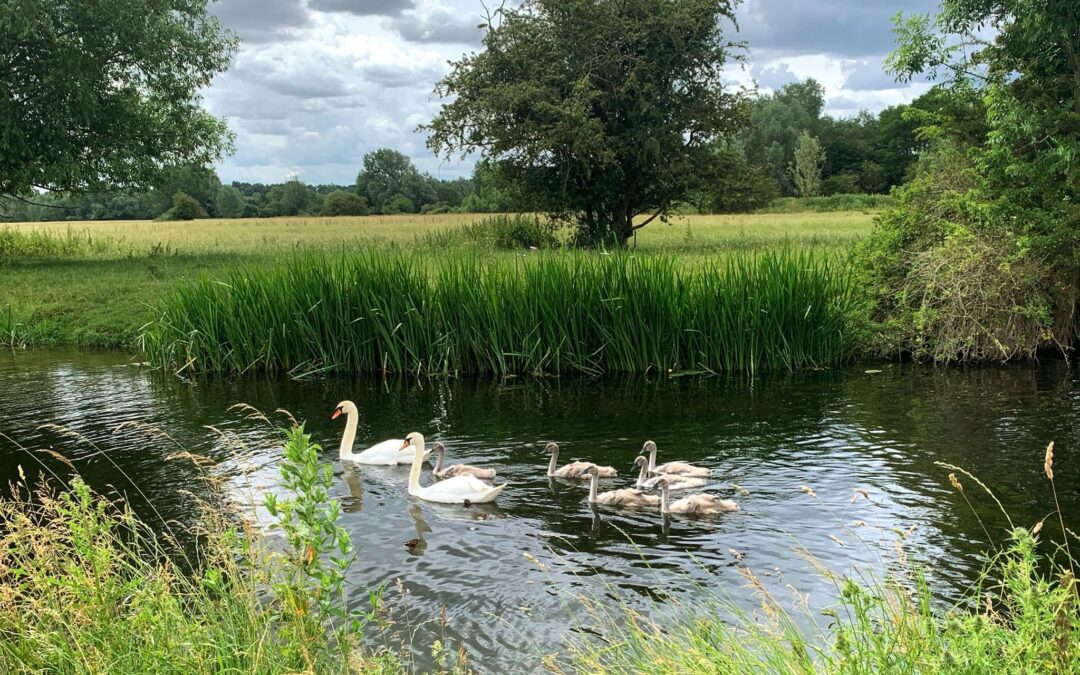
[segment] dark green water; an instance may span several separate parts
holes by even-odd
[[[832,569],[881,568],[899,531],[915,527],[904,543],[908,554],[925,564],[942,597],[954,596],[976,575],[987,540],[982,528],[934,461],[965,466],[993,488],[1017,523],[1030,526],[1053,509],[1041,462],[1047,440],[1057,441],[1055,471],[1062,508],[1074,516],[1080,512],[1080,373],[1059,362],[1027,367],[954,370],[895,366],[753,380],[637,378],[481,381],[262,380],[186,383],[130,366],[125,355],[45,350],[0,354],[0,433],[0,481],[6,485],[20,463],[28,474],[64,465],[27,449],[49,447],[68,455],[94,487],[122,492],[148,517],[191,523],[195,508],[181,490],[198,488],[197,472],[187,464],[163,459],[177,448],[171,441],[117,428],[122,422],[143,421],[164,430],[183,448],[215,458],[238,495],[256,493],[274,482],[278,439],[265,425],[226,410],[241,400],[268,412],[284,407],[307,423],[337,471],[337,492],[347,505],[343,520],[362,556],[351,574],[357,603],[365,603],[368,586],[388,583],[387,600],[404,638],[423,657],[435,638],[466,646],[480,672],[534,671],[543,655],[560,651],[575,629],[596,624],[581,608],[576,596],[615,597],[650,615],[714,592],[752,608],[755,603],[738,568],[749,567],[781,599],[798,589],[816,610],[828,604],[835,591],[794,549],[804,547]],[[589,458],[626,471],[646,438],[656,440],[663,459],[688,459],[714,468],[715,491],[740,501],[743,511],[711,521],[662,520],[657,513],[591,511],[582,488],[545,479],[543,443],[558,440],[566,458]],[[353,399],[363,412],[357,445],[417,430],[448,445],[451,460],[496,467],[502,480],[513,482],[493,508],[450,507],[417,502],[406,495],[407,468],[364,467],[344,472],[335,459],[343,424],[328,417],[340,399]],[[960,477],[994,538],[1002,536],[1007,522],[974,484]],[[91,439],[104,451],[45,428],[41,424],[58,423]],[[244,443],[223,443],[204,424],[236,434]],[[1048,520],[1043,534],[1059,538],[1056,521]],[[412,553],[402,544],[413,537],[424,540]],[[852,499],[855,489],[866,489],[872,500]],[[750,495],[737,495],[730,484],[742,485]]]

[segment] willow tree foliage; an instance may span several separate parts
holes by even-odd
[[[935,144],[922,160],[917,180],[899,193],[899,208],[885,215],[866,249],[877,317],[897,349],[940,360],[978,358],[1006,359],[1033,354],[1041,347],[1067,348],[1077,340],[1080,290],[1080,4],[1072,0],[943,0],[937,18],[919,15],[896,20],[899,45],[886,64],[902,81],[922,72],[941,81],[941,106],[923,116],[921,133]]]
[[[202,165],[220,157],[229,147],[232,140],[224,123],[201,109],[199,93],[215,75],[227,69],[236,40],[207,9],[209,0],[103,0],[92,2],[69,0],[7,0],[0,4],[0,194],[19,194],[35,188],[76,191],[150,184],[159,176],[163,167],[184,164]]]
[[[735,54],[733,45],[725,40],[722,25],[732,20],[735,0],[527,0],[518,7],[501,9],[485,35],[483,51],[454,62],[450,72],[436,87],[436,94],[449,100],[429,125],[429,146],[439,154],[476,153],[496,166],[501,179],[535,200],[535,208],[574,219],[584,240],[626,242],[636,229],[666,215],[676,203],[689,198],[716,157],[711,145],[719,135],[735,128],[742,111],[742,93],[725,89],[721,68]]]

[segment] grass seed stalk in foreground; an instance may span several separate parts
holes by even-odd
[[[1055,495],[1053,511],[1029,529],[1011,525],[1007,542],[996,551],[961,601],[943,610],[935,606],[932,589],[918,565],[911,565],[901,549],[898,563],[884,577],[854,578],[819,568],[837,588],[837,602],[817,615],[805,604],[803,621],[817,632],[801,630],[799,623],[746,567],[741,570],[760,599],[761,612],[751,616],[727,603],[701,604],[661,626],[628,612],[626,617],[595,614],[605,630],[604,640],[580,639],[570,648],[576,672],[646,672],[659,674],[708,673],[752,674],[763,673],[847,674],[880,673],[1080,673],[1080,591],[1067,538],[1076,536],[1058,506],[1053,470],[1053,446],[1051,442],[1045,452],[1044,472]],[[1056,517],[1061,527],[1061,542],[1038,540],[1044,521]],[[954,465],[939,463],[972,479],[1001,508],[996,496],[973,475]],[[970,508],[971,503],[955,473],[948,474],[949,481]]]
[[[371,616],[345,609],[344,572],[353,556],[347,535],[336,523],[338,509],[326,492],[332,480],[328,465],[318,464],[318,449],[300,427],[288,433],[281,473],[288,497],[267,501],[285,538],[285,551],[275,552],[258,533],[209,505],[203,510],[201,543],[194,561],[185,554],[183,566],[172,563],[178,551],[122,504],[113,505],[76,477],[64,493],[42,485],[31,498],[22,482],[16,486],[23,496],[0,501],[0,673],[70,672],[75,673],[292,673],[401,672],[400,664],[391,654],[363,655],[358,645],[362,623]]]
[[[205,278],[165,298],[160,316],[142,336],[149,357],[158,364],[185,371],[243,373],[253,371],[302,373],[323,370],[428,374],[605,372],[794,370],[839,364],[849,358],[853,347],[851,320],[858,302],[847,273],[808,253],[785,251],[754,256],[737,256],[688,268],[666,255],[543,253],[512,259],[453,254],[437,257],[381,251],[364,251],[346,256],[300,255],[276,269],[237,268],[219,279]]]

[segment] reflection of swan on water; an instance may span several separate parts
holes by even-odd
[[[465,464],[456,464],[448,466],[444,468],[445,454],[445,445],[441,442],[435,442],[431,453],[437,455],[437,460],[433,472],[436,478],[443,479],[459,476],[472,476],[484,479],[490,479],[495,477],[496,473],[495,469],[483,468]]]
[[[650,473],[661,474],[672,474],[684,476],[707,476],[711,475],[711,470],[707,468],[697,466],[683,462],[670,462],[657,466],[656,464],[657,446],[652,440],[646,441],[639,455],[644,455],[647,453],[649,458],[648,469]]]
[[[439,481],[427,487],[420,486],[419,479],[425,457],[424,437],[417,432],[412,432],[406,437],[406,441],[402,444],[401,449],[412,446],[414,453],[413,461],[409,476],[408,493],[426,501],[453,504],[479,504],[493,501],[506,487],[507,483],[494,487],[473,476],[459,476]]]
[[[544,451],[551,455],[547,471],[549,477],[584,480],[589,478],[588,470],[595,467],[600,477],[608,478],[617,476],[617,471],[611,466],[599,466],[591,462],[576,461],[571,462],[560,468],[556,468],[558,460],[559,448],[556,443],[552,442],[546,445]]]
[[[342,501],[342,511],[350,513],[355,513],[360,511],[362,507],[363,495],[363,488],[355,467],[350,464],[343,464],[343,478],[349,490],[349,498]]]
[[[411,459],[411,453],[403,452],[403,441],[396,439],[383,441],[374,445],[359,453],[352,453],[358,423],[359,413],[354,403],[350,401],[343,401],[337,405],[331,419],[335,419],[344,413],[347,418],[346,427],[340,444],[339,459],[355,462],[359,464],[386,465],[408,464]]]
[[[422,556],[427,548],[426,534],[432,532],[432,529],[424,518],[421,505],[416,502],[408,502],[407,510],[414,522],[414,527],[417,537],[409,540],[403,543],[411,555]]]

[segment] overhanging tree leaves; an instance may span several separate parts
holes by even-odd
[[[450,74],[436,86],[437,95],[451,99],[428,126],[430,148],[443,155],[477,153],[498,166],[498,175],[530,197],[537,209],[573,218],[584,240],[595,242],[611,238],[623,244],[635,231],[657,217],[664,217],[677,202],[689,199],[716,156],[711,145],[718,136],[735,128],[743,112],[743,93],[724,90],[721,69],[735,49],[723,36],[722,20],[733,20],[734,0],[526,0],[519,8],[501,10],[498,25],[489,26],[482,51],[453,63]]]
[[[235,39],[207,10],[209,0],[105,0],[87,3],[74,0],[9,0],[0,4],[0,195],[22,194],[33,188],[76,191],[151,184],[164,167],[185,164],[203,165],[220,157],[232,142],[226,125],[199,107],[199,92],[218,73],[226,69],[236,45]]]
[[[1080,334],[1080,4],[1071,0],[942,0],[939,16],[896,17],[899,46],[885,64],[901,81],[921,72],[942,79],[935,110],[922,114],[921,136],[935,141],[912,185],[897,192],[899,207],[884,214],[863,252],[878,325],[890,348],[937,360],[1000,359],[1034,355],[1040,347],[1069,348]]]

